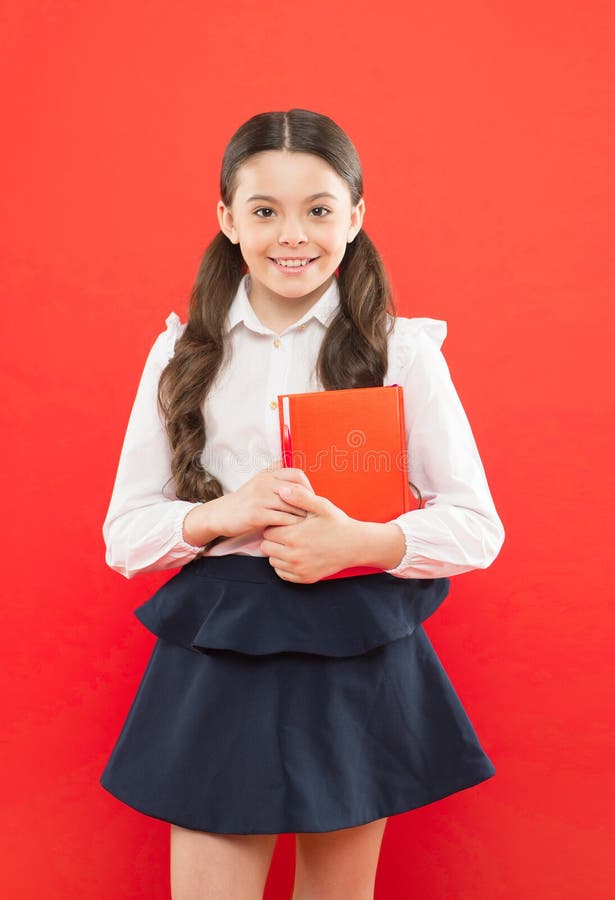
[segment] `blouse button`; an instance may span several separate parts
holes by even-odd
[[[269,404],[272,409],[278,408],[277,407],[277,401],[273,400],[271,400]]]
[[[280,342],[278,338],[275,338],[273,341],[274,346],[277,348],[280,346]]]

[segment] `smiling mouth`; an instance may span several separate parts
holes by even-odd
[[[307,268],[310,264],[320,257],[308,258],[290,258],[286,260],[282,259],[278,260],[278,259],[269,257],[268,259],[280,268],[299,269]]]

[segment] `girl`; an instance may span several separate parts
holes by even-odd
[[[496,772],[421,624],[449,593],[450,576],[491,565],[505,538],[469,424],[440,348],[447,332],[444,320],[397,317],[382,259],[362,227],[365,210],[361,166],[352,142],[330,118],[304,109],[258,114],[242,125],[229,141],[222,163],[218,216],[220,231],[205,252],[192,293],[187,323],[170,313],[148,356],[132,409],[103,531],[108,566],[128,578],[153,570],[181,569],[134,613],[157,637],[147,668],[100,781],[106,790],[140,812],[170,823],[172,897],[261,899],[277,834],[296,834],[295,900],[369,900],[386,819],[489,779]],[[281,467],[277,394],[395,384],[403,385],[411,481],[419,487],[425,505],[383,524],[352,519],[325,497],[316,495],[302,469]],[[353,565],[376,566],[378,573],[328,580],[323,577]]]

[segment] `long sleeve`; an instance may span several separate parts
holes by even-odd
[[[404,390],[404,406],[408,447],[409,479],[420,488],[424,501],[423,508],[405,513],[392,520],[401,530],[406,540],[406,551],[399,565],[386,571],[400,578],[425,578],[449,576],[489,566],[499,553],[505,537],[504,527],[496,511],[471,427],[451,378],[449,368],[440,348],[446,334],[446,321],[416,318],[398,320],[399,332],[398,353],[401,361],[397,377]]]
[[[147,357],[129,418],[109,507],[102,528],[106,549],[105,561],[112,569],[129,578],[144,572],[179,567],[192,560],[202,548],[191,545],[183,539],[183,519],[197,503],[177,499],[171,474],[169,442],[157,406],[157,391],[160,375],[174,351],[175,340],[182,327],[178,315],[172,312],[166,319],[167,330],[158,335]]]

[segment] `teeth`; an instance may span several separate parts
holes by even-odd
[[[276,259],[276,263],[285,267],[297,267],[305,265],[310,261],[309,259],[302,262],[293,260],[282,260]]]

